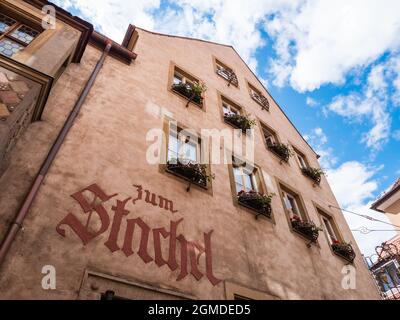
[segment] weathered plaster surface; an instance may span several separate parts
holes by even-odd
[[[276,225],[264,219],[255,220],[253,215],[233,205],[227,165],[211,165],[215,177],[212,195],[193,187],[187,194],[185,183],[167,174],[160,173],[158,165],[149,165],[146,160],[146,132],[152,128],[163,128],[163,119],[151,111],[158,106],[170,112],[177,121],[198,131],[203,128],[229,128],[221,120],[218,102],[217,89],[244,107],[253,117],[257,116],[278,132],[282,142],[291,142],[304,152],[313,166],[317,166],[316,157],[278,108],[271,100],[270,112],[263,111],[248,95],[245,78],[260,88],[259,83],[231,48],[203,42],[155,35],[142,31],[135,51],[139,57],[130,67],[108,58],[74,125],[52,167],[5,263],[0,269],[0,298],[48,298],[73,299],[77,297],[85,269],[93,269],[116,276],[174,290],[202,299],[225,299],[224,283],[214,286],[204,277],[198,282],[192,275],[176,282],[178,270],[171,272],[166,265],[160,268],[153,262],[146,264],[135,254],[127,258],[121,251],[111,252],[104,246],[108,231],[84,246],[75,234],[68,229],[65,239],[56,232],[56,226],[69,212],[84,217],[79,206],[69,195],[97,182],[108,194],[117,193],[120,200],[136,195],[133,184],[141,184],[145,188],[174,201],[177,212],[173,213],[147,205],[143,201],[128,205],[129,217],[141,217],[150,227],[169,227],[170,220],[184,219],[178,230],[188,239],[202,241],[202,233],[212,230],[213,268],[216,277],[284,299],[378,299],[378,293],[363,263],[360,251],[356,249],[357,290],[345,290],[341,288],[343,260],[333,255],[323,234],[319,237],[319,245],[307,248],[304,240],[291,232],[279,197],[275,197],[272,202]],[[89,47],[80,65],[71,65],[57,83],[46,107],[43,121],[32,125],[18,143],[12,157],[12,164],[0,181],[0,236],[2,236],[22,197],[34,175],[100,53]],[[270,191],[278,194],[276,177],[300,192],[312,221],[319,221],[312,200],[327,210],[329,204],[338,205],[324,177],[320,187],[314,188],[309,180],[302,175],[293,158],[288,165],[281,165],[275,156],[264,148],[260,131],[256,127],[256,164],[262,167],[269,180]],[[208,88],[206,95],[207,113],[193,106],[186,108],[184,100],[167,90],[169,67],[171,61],[205,81]],[[226,82],[213,71],[212,55],[236,69],[240,88],[227,87]],[[55,265],[57,272],[57,291],[46,291],[41,288],[41,267],[48,264]],[[335,217],[346,241],[355,242],[341,212],[328,210]],[[115,201],[110,200],[106,206],[110,215]]]

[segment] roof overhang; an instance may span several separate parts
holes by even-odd
[[[400,185],[399,185],[394,188],[385,194],[372,204],[371,209],[372,209],[379,212],[386,213],[387,213],[387,209],[395,203],[399,201],[400,201]],[[393,212],[393,214],[395,214],[398,212]]]
[[[73,57],[72,58],[72,62],[79,63],[82,57],[93,31],[93,25],[86,21],[78,17],[72,15],[67,11],[46,0],[25,0],[23,1],[31,5],[40,10],[46,5],[51,5],[56,9],[57,19],[58,19],[76,29],[80,31],[81,35],[79,40]]]

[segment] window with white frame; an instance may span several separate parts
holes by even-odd
[[[329,244],[331,245],[335,243],[340,242],[340,238],[334,222],[332,217],[326,214],[320,210],[318,208],[318,213],[319,213],[322,219],[324,227],[328,237]]]
[[[307,219],[302,206],[300,199],[298,195],[288,190],[284,189],[282,192],[282,196],[286,211],[289,213],[289,217],[291,218],[295,218],[297,217],[304,221],[308,220]]]
[[[262,130],[264,138],[265,141],[267,146],[272,146],[276,144],[278,142],[277,139],[275,132],[270,129],[264,125],[262,125]]]
[[[241,191],[249,192],[250,191],[260,192],[260,187],[259,182],[258,173],[256,168],[245,163],[240,163],[239,159],[233,158],[233,171],[235,183],[236,192],[238,193]]]
[[[240,115],[240,108],[232,103],[223,98],[222,99],[222,104],[224,116],[227,115]]]
[[[301,169],[307,169],[308,167],[308,162],[304,154],[299,151],[298,150],[294,148],[295,154],[296,154],[296,158]]]
[[[200,163],[200,152],[201,140],[190,132],[186,132],[186,131],[178,127],[171,125],[169,133],[168,146],[168,161],[175,159],[189,161],[192,163]]]
[[[174,69],[173,84],[177,85],[180,84],[185,84],[192,85],[199,82],[198,81],[198,80],[190,76],[183,71],[176,67]]]

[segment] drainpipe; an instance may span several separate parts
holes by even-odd
[[[11,246],[15,239],[18,232],[22,227],[24,220],[28,213],[36,197],[44,179],[48,173],[49,169],[53,162],[76,118],[79,113],[82,106],[96,79],[97,76],[103,65],[105,60],[111,49],[112,45],[112,41],[107,39],[105,47],[101,56],[92,72],[90,77],[80,95],[72,110],[58,135],[41,167],[39,172],[29,190],[20,208],[3,241],[0,246],[0,267],[4,260]]]

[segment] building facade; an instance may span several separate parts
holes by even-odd
[[[87,299],[115,298],[150,299],[379,299],[379,295],[343,216],[326,179],[320,171],[317,156],[271,96],[232,47],[201,40],[158,34],[130,26],[121,45],[94,31],[90,24],[56,7],[56,28],[44,28],[42,8],[48,1],[3,0],[0,5],[0,97],[1,101],[0,142],[0,236],[2,243],[0,251],[0,298]],[[220,146],[212,138],[220,133]],[[55,274],[55,284],[45,276]]]
[[[388,218],[392,224],[400,226],[400,178],[389,188],[390,189],[386,192],[378,199],[372,204],[371,209],[372,209],[385,214]]]
[[[366,262],[374,277],[384,299],[393,300],[400,300],[400,235],[396,235],[376,248],[377,258],[374,262],[370,259],[366,259]]]

